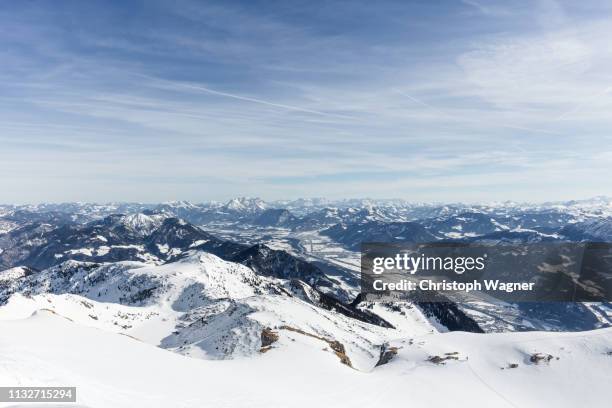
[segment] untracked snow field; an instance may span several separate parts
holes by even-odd
[[[291,331],[279,330],[279,339],[271,350],[254,356],[227,360],[206,360],[187,357],[138,340],[129,336],[83,325],[47,310],[38,310],[32,316],[22,319],[0,321],[0,384],[4,386],[76,386],[78,406],[107,408],[164,407],[352,407],[361,406],[386,407],[609,407],[609,374],[612,368],[612,328],[579,333],[544,333],[540,332],[475,334],[457,332],[423,334],[391,341],[387,349],[393,351],[390,361],[366,373],[341,364],[334,354],[322,350],[326,346],[317,339]]]

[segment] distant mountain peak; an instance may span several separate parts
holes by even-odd
[[[159,205],[164,206],[166,206],[174,208],[189,208],[187,209],[197,208],[198,206],[188,201],[184,200],[179,200],[177,201],[170,201],[164,202]]]
[[[121,219],[121,223],[128,229],[140,235],[145,236],[149,235],[162,224],[166,216],[162,215],[146,215],[142,213],[138,213],[134,214],[130,214],[125,216]]]
[[[230,200],[225,204],[223,208],[228,210],[237,211],[244,211],[259,212],[264,210],[267,208],[267,204],[259,198],[243,197],[238,197]]]

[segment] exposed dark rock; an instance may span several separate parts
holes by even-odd
[[[427,316],[435,318],[438,322],[444,326],[450,331],[461,331],[479,333],[485,333],[475,320],[462,311],[454,302],[442,301],[440,302],[417,302],[417,304]]]
[[[278,333],[274,332],[271,328],[265,328],[262,330],[261,337],[261,343],[262,343],[260,351],[263,352],[267,351],[271,345],[277,341],[278,341],[279,337]]]
[[[447,360],[459,360],[458,353],[454,352],[456,353],[447,353],[443,356],[429,356],[426,361],[439,365],[444,365]]]
[[[290,326],[283,325],[279,328],[285,330],[294,332],[320,340],[326,342],[340,360],[341,363],[353,368],[352,364],[350,359],[346,353],[345,348],[343,344],[336,340],[332,340],[310,333],[304,331]]]
[[[539,353],[534,353],[529,357],[529,361],[534,364],[548,363],[554,358],[553,356],[549,354]],[[558,356],[557,359],[559,359]]]
[[[387,344],[383,344],[381,347],[380,353],[378,361],[375,366],[377,367],[388,363],[396,356],[398,352],[398,348],[396,347],[391,347]]]

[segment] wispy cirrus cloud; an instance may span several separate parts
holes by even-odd
[[[56,3],[53,7],[41,4],[1,4],[0,9],[0,57],[4,63],[0,73],[0,183],[7,201],[36,201],[48,199],[113,200],[224,199],[241,193],[276,198],[305,195],[403,197],[421,200],[551,199],[610,193],[603,175],[610,172],[612,79],[611,10],[603,3],[582,4],[550,1],[515,3],[467,1],[440,4],[393,2],[310,3],[272,2],[256,8],[251,2],[149,2],[142,9],[131,5]],[[559,182],[566,183],[563,192],[554,186]]]

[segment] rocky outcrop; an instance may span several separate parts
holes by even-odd
[[[340,360],[341,363],[353,368],[351,361],[349,357],[346,353],[344,345],[340,342],[336,340],[332,340],[310,333],[304,331],[290,326],[282,325],[280,329],[294,332],[323,341],[329,345],[332,350]]]
[[[279,337],[278,333],[274,332],[271,328],[264,328],[261,333],[261,347],[260,352],[264,353],[271,349],[272,344],[278,341]]]
[[[376,367],[389,363],[397,354],[398,352],[398,348],[393,346],[389,346],[388,344],[384,344],[381,346],[380,355],[378,361],[375,366]]]

